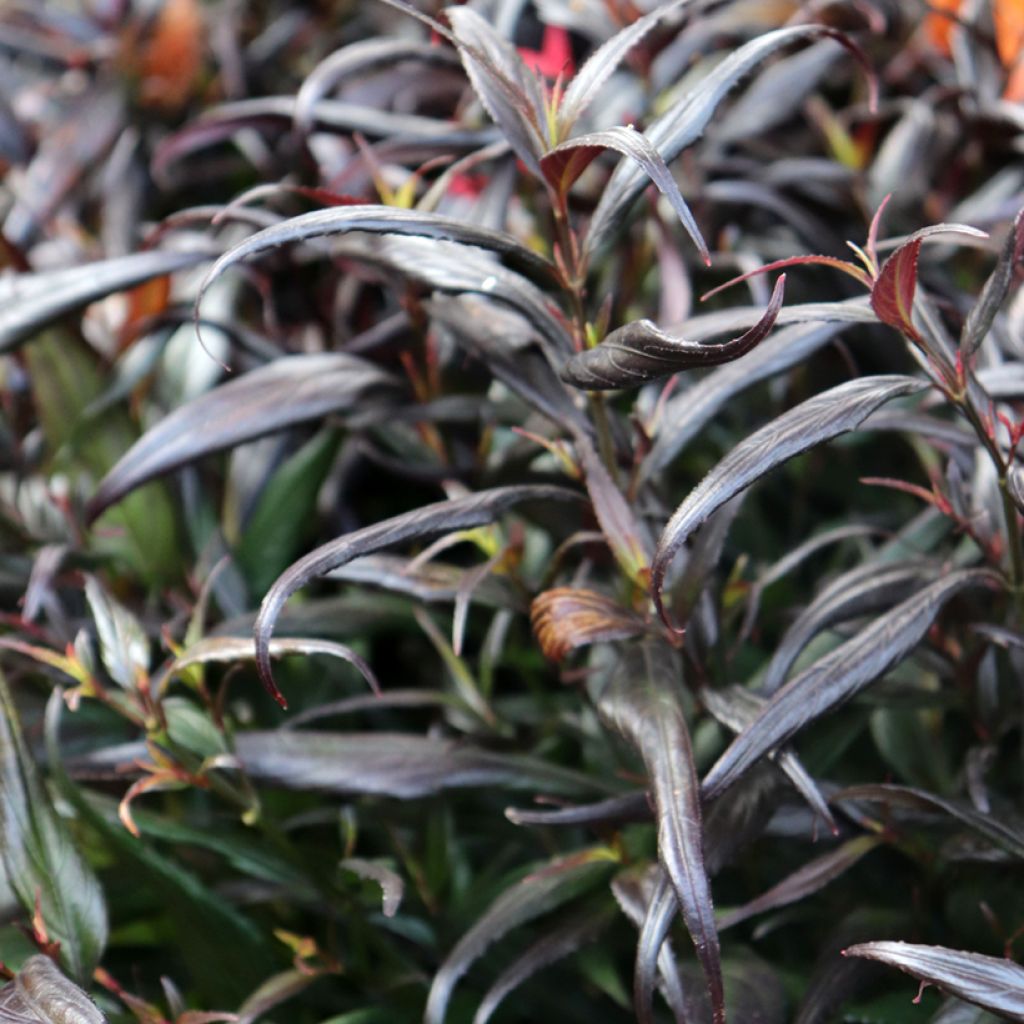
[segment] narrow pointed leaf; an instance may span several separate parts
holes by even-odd
[[[636,321],[615,331],[596,347],[577,354],[561,370],[562,379],[576,387],[591,390],[632,387],[687,369],[714,366],[735,360],[747,354],[766,338],[773,328],[782,307],[785,279],[783,274],[776,283],[768,306],[757,323],[740,336],[721,344],[705,344],[688,341],[661,330],[649,320]]]
[[[87,509],[92,520],[141,484],[210,453],[249,441],[265,434],[346,409],[368,390],[394,387],[394,380],[369,362],[343,352],[284,357],[218,387],[177,408],[145,433],[122,457],[101,482]]]
[[[704,799],[712,799],[733,784],[752,764],[789,739],[806,725],[849,699],[908,655],[923,637],[947,600],[963,589],[983,585],[999,585],[998,578],[990,571],[969,569],[953,572],[926,587],[797,675],[770,700],[747,729],[736,738],[706,775],[702,785]]]
[[[983,342],[1009,290],[1016,267],[1024,257],[1024,208],[1014,219],[995,266],[964,323],[960,338],[960,349],[964,356],[973,355]]]
[[[616,33],[591,54],[567,86],[560,102],[557,117],[559,138],[564,139],[572,129],[578,119],[593,102],[606,82],[615,72],[629,51],[635,46],[651,31],[658,21],[690,0],[673,0],[638,18],[631,24]]]
[[[598,850],[552,863],[505,890],[491,905],[483,915],[462,937],[447,957],[435,976],[430,991],[424,1016],[424,1024],[443,1024],[453,989],[458,981],[489,947],[512,930],[562,905],[591,888],[608,873],[609,857]]]
[[[473,1019],[473,1024],[486,1024],[505,999],[526,981],[546,967],[573,954],[586,945],[597,940],[608,925],[613,911],[607,906],[572,916],[529,946],[496,980],[485,995]]]
[[[1024,1020],[1024,968],[1010,960],[936,946],[921,945],[892,941],[878,941],[857,944],[844,950],[844,955],[866,958],[887,964],[973,1004],[1015,1020]]]
[[[710,255],[700,230],[671,173],[658,151],[645,136],[630,126],[614,126],[604,130],[579,136],[565,141],[546,153],[540,162],[541,169],[547,180],[559,194],[565,195],[586,167],[604,150],[611,149],[631,159],[668,199],[685,229],[696,246],[705,264],[710,265]]]
[[[499,36],[493,27],[473,10],[467,7],[450,7],[446,11],[463,64],[474,90],[490,116],[501,129],[518,157],[539,177],[540,173],[539,159],[549,143],[541,126],[546,123],[543,98],[539,83],[523,62],[513,46]]]
[[[822,590],[792,624],[779,642],[760,682],[760,690],[768,696],[778,690],[801,652],[815,635],[835,624],[859,616],[883,610],[904,599],[924,582],[930,582],[938,575],[941,567],[919,560],[883,565],[869,563],[843,574]]]
[[[724,503],[772,469],[798,454],[855,428],[874,410],[891,399],[921,390],[925,384],[907,376],[892,375],[861,378],[837,386],[800,404],[745,439],[709,472],[672,516],[660,540],[652,568],[652,594],[662,618],[668,623],[667,613],[662,603],[662,588],[666,573],[675,555],[693,531]]]
[[[758,914],[794,903],[821,890],[852,867],[862,858],[883,842],[879,836],[868,835],[851,839],[825,854],[810,861],[773,887],[744,905],[722,915],[718,922],[718,929],[722,931]]]
[[[651,820],[653,814],[650,799],[645,790],[609,798],[595,803],[580,805],[572,805],[549,810],[535,809],[507,808],[504,814],[509,821],[518,825],[568,826],[585,825],[607,826]]]
[[[940,224],[931,226],[914,233],[892,253],[882,266],[871,292],[871,305],[880,320],[902,332],[912,339],[919,340],[920,336],[912,321],[913,300],[916,290],[920,249],[924,240],[938,234],[957,234],[972,237],[988,237],[985,233],[966,225]]]
[[[728,56],[648,128],[645,134],[667,163],[700,138],[718,107],[734,87],[762,61],[790,43],[825,37],[834,39],[852,53],[867,73],[872,91],[871,103],[874,107],[875,80],[870,62],[861,49],[845,34],[820,25],[800,25],[765,33],[740,47]],[[590,255],[616,230],[646,185],[642,173],[632,166],[624,165],[618,168],[605,190],[592,219],[585,241],[585,248]]]
[[[64,315],[116,292],[126,291],[142,283],[195,265],[207,259],[206,254],[153,250],[63,269],[24,274],[13,274],[0,278],[0,353],[10,350],[30,338],[43,327]]]
[[[312,580],[328,573],[357,558],[406,541],[489,524],[514,505],[528,500],[577,500],[577,493],[558,487],[528,485],[499,488],[429,505],[347,534],[318,548],[294,564],[279,577],[264,599],[254,627],[257,667],[261,678],[268,690],[283,707],[287,705],[274,683],[270,659],[270,640],[278,615],[290,595]]]
[[[65,820],[55,812],[23,739],[14,706],[6,681],[0,676],[0,848],[7,877],[23,908],[31,915],[37,901],[49,939],[60,943],[60,961],[73,977],[85,983],[99,961],[107,941],[108,931],[106,906],[100,884],[72,836]]]
[[[279,248],[284,245],[307,241],[314,238],[356,232],[380,234],[412,235],[423,238],[443,239],[490,250],[505,258],[513,266],[544,281],[551,279],[555,269],[545,258],[528,249],[505,232],[475,226],[468,221],[456,220],[433,213],[370,204],[314,210],[288,219],[251,235],[220,256],[205,275],[195,301],[197,310],[207,289],[228,268],[250,258]]]
[[[149,640],[137,619],[122,605],[111,597],[93,576],[86,576],[85,593],[96,628],[99,641],[101,661],[112,679],[125,689],[134,689],[147,672],[150,664],[150,647]]]
[[[677,666],[667,645],[646,644],[629,652],[597,703],[602,716],[638,750],[649,775],[658,815],[658,855],[671,881],[685,922],[705,974],[715,1024],[724,1022],[724,1001],[719,946],[710,889],[703,858],[700,797],[688,729],[678,697]]]
[[[780,373],[800,363],[836,336],[844,328],[842,323],[821,324],[795,324],[778,331],[742,358],[722,365],[670,399],[655,427],[654,444],[641,465],[641,478],[645,480],[664,469],[713,416],[734,396],[762,380]],[[783,309],[780,320],[788,310]]]
[[[705,301],[715,295],[738,284],[774,270],[803,265],[822,265],[837,269],[853,277],[860,283],[870,288],[872,282],[864,269],[847,260],[823,255],[803,255],[776,260],[741,275],[734,277],[701,295],[701,301]]]

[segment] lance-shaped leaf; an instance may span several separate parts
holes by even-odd
[[[604,150],[611,149],[629,158],[637,164],[669,201],[706,265],[710,265],[710,254],[694,218],[665,162],[649,139],[631,126],[614,126],[607,129],[566,140],[545,154],[540,165],[544,176],[559,195],[565,196],[588,165]]]
[[[523,62],[515,48],[497,34],[494,28],[473,10],[467,7],[450,7],[446,11],[462,61],[473,88],[487,112],[503,132],[518,157],[539,177],[540,173],[539,159],[550,143],[546,135],[546,120],[544,99],[539,82]]]
[[[141,625],[132,613],[106,592],[94,576],[86,576],[85,592],[99,640],[100,656],[104,666],[113,680],[125,689],[133,690],[147,673],[150,663],[150,643]]]
[[[970,829],[993,844],[1019,859],[1024,860],[1024,834],[1010,822],[997,815],[980,811],[963,801],[942,797],[928,791],[894,784],[867,784],[848,787],[832,795],[837,806],[846,800],[884,803],[889,808],[904,808],[929,811],[948,817],[952,822]]]
[[[725,343],[713,345],[687,341],[662,330],[649,320],[635,321],[614,331],[598,346],[575,355],[561,370],[562,379],[577,387],[592,390],[638,386],[643,383],[687,369],[714,366],[740,358],[764,340],[774,327],[783,303],[785,275],[781,275],[777,281],[768,306],[757,323],[741,335]]]
[[[35,955],[28,958],[12,982],[0,989],[0,1021],[4,1024],[107,1024],[107,1019],[83,990],[66,978],[47,956]]]
[[[908,596],[923,582],[931,581],[942,569],[936,564],[918,560],[882,565],[871,563],[857,567],[843,574],[822,590],[786,631],[776,648],[760,683],[761,692],[769,696],[778,690],[799,654],[816,634],[839,622],[888,608]]]
[[[509,821],[518,825],[568,826],[585,825],[594,825],[602,827],[651,820],[653,816],[650,799],[645,790],[583,805],[573,805],[551,810],[507,808],[505,814]]]
[[[209,258],[206,254],[157,250],[137,253],[64,269],[0,276],[0,353],[11,349],[30,338],[43,327],[66,314],[113,293],[127,290],[152,279],[191,267]]]
[[[371,363],[344,352],[287,356],[243,375],[180,406],[144,434],[106,475],[89,503],[88,514],[93,519],[144,482],[212,452],[231,447],[278,430],[344,410],[368,390],[395,386],[394,380]]]
[[[522,245],[512,236],[500,231],[475,226],[467,221],[456,220],[432,213],[371,204],[314,210],[288,219],[257,232],[235,245],[217,259],[205,275],[195,300],[197,311],[207,289],[228,268],[249,258],[291,244],[325,236],[340,235],[354,231],[377,234],[412,235],[423,238],[443,239],[490,250],[508,260],[509,264],[544,281],[552,280],[555,270],[545,258]]]
[[[847,382],[805,401],[752,434],[729,452],[705,477],[672,516],[660,540],[652,568],[652,593],[660,614],[667,623],[667,613],[662,603],[662,589],[666,573],[677,552],[687,539],[716,509],[772,469],[798,454],[855,428],[874,410],[891,399],[921,390],[926,385],[910,377],[892,375],[867,377]]]
[[[871,959],[897,968],[921,981],[935,985],[951,995],[1014,1020],[1024,1020],[1024,968],[1010,960],[936,946],[920,945],[894,941],[878,941],[857,944],[844,950],[844,955]]]
[[[614,911],[611,907],[606,906],[595,909],[585,910],[568,918],[528,947],[496,980],[485,995],[473,1019],[473,1024],[486,1024],[504,1000],[527,980],[544,968],[571,955],[586,945],[597,940],[609,924]]]
[[[755,915],[796,902],[819,891],[851,868],[863,857],[882,843],[881,837],[869,835],[851,839],[825,854],[810,861],[768,890],[742,906],[724,914],[719,918],[718,927],[721,932]]]
[[[922,341],[912,319],[913,302],[916,290],[920,249],[925,239],[941,234],[957,234],[965,236],[982,238],[987,237],[986,233],[966,225],[940,224],[928,227],[914,233],[892,253],[882,266],[871,291],[871,304],[880,321],[894,327],[915,341]]]
[[[705,974],[715,1024],[724,1022],[724,999],[719,946],[710,889],[703,858],[700,796],[688,730],[677,690],[679,669],[668,645],[650,643],[629,650],[597,703],[601,715],[635,747],[643,760],[649,776],[657,810],[659,858],[671,880],[683,916]]]
[[[712,799],[733,784],[752,764],[789,739],[803,727],[850,698],[909,654],[925,634],[947,600],[964,588],[985,585],[999,585],[998,577],[986,570],[965,569],[951,573],[918,592],[807,668],[776,693],[747,728],[734,740],[707,774],[702,785],[704,799]]]
[[[551,863],[508,888],[495,900],[484,914],[462,937],[440,967],[432,983],[424,1016],[424,1024],[443,1024],[452,992],[459,979],[486,951],[488,947],[514,929],[562,905],[593,887],[609,873],[610,857],[608,851],[598,848]]]
[[[602,87],[616,70],[630,50],[640,42],[653,28],[658,21],[690,0],[672,0],[642,16],[612,36],[593,52],[566,87],[557,111],[558,139],[564,140],[582,114],[593,102]]]
[[[373,553],[402,542],[489,524],[514,505],[531,500],[579,500],[576,493],[559,487],[523,485],[494,489],[429,505],[352,532],[323,545],[295,563],[281,575],[264,598],[254,628],[257,667],[261,678],[271,695],[285,708],[286,702],[274,683],[270,660],[270,640],[278,615],[291,594],[312,580],[322,576],[361,556]]]
[[[1024,208],[1015,217],[995,266],[964,323],[960,338],[960,350],[966,357],[974,354],[983,342],[1009,290],[1017,264],[1024,258]]]
[[[231,663],[239,661],[255,661],[256,649],[253,639],[236,637],[207,637],[192,645],[175,658],[161,675],[161,679],[169,679],[191,666],[213,663]],[[314,638],[274,638],[269,645],[270,658],[275,659],[294,654],[305,655],[325,655],[338,658],[352,664],[360,673],[375,693],[380,693],[380,686],[369,664],[348,646],[336,642]]]
[[[23,908],[31,914],[38,905],[49,940],[60,943],[60,961],[74,978],[84,981],[90,977],[103,952],[108,936],[107,913],[100,884],[71,834],[66,821],[55,812],[23,740],[14,705],[5,680],[0,675],[0,845],[7,877]]]
[[[872,91],[871,106],[875,103],[875,79],[868,59],[860,48],[845,34],[820,25],[799,25],[763,34],[737,49],[718,64],[712,71],[651,124],[645,134],[667,163],[701,136],[718,107],[728,94],[756,65],[782,48],[794,42],[826,37],[834,39],[852,53],[867,73]],[[585,249],[590,255],[618,227],[645,186],[643,174],[632,166],[622,165],[616,171],[605,190],[592,219],[585,241]]]
[[[726,689],[704,688],[701,693],[702,700],[715,719],[735,733],[741,732],[749,726],[766,703],[762,697],[742,687],[734,686]],[[786,775],[808,804],[825,823],[833,834],[838,834],[838,827],[822,793],[793,750],[788,748],[783,748],[769,755]]]
[[[730,398],[762,380],[780,373],[799,364],[837,335],[844,327],[843,323],[822,324],[795,324],[778,331],[741,359],[726,364],[716,369],[670,399],[654,428],[654,444],[640,467],[641,479],[646,480],[664,469]],[[785,308],[780,315],[780,320],[786,313]]]
[[[582,646],[637,636],[645,631],[645,622],[608,596],[589,589],[562,587],[541,592],[532,602],[530,613],[533,630],[545,656],[555,661],[562,661],[570,651]]]

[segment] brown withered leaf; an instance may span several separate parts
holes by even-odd
[[[554,661],[562,661],[572,649],[597,642],[623,639],[641,634],[645,628],[644,621],[607,596],[591,589],[560,587],[544,591],[535,598],[531,606],[531,621],[534,632],[545,656]]]

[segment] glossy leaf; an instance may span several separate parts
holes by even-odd
[[[597,703],[602,716],[634,746],[643,760],[649,776],[657,810],[659,858],[671,880],[680,909],[705,974],[716,1024],[724,1022],[724,999],[718,938],[702,847],[700,792],[693,762],[689,733],[678,695],[678,667],[667,645],[650,644],[629,650]]]
[[[1024,1019],[1024,968],[1009,960],[941,947],[890,941],[859,943],[844,950],[844,955],[871,959],[899,969],[920,980],[937,986],[946,992],[974,1004],[1016,1020]]]
[[[920,560],[882,565],[868,563],[843,574],[824,588],[790,626],[776,646],[771,659],[760,681],[760,691],[768,696],[779,689],[798,656],[816,634],[839,622],[886,609],[908,596],[924,582],[930,582],[939,574],[939,567]]]
[[[572,805],[549,810],[537,809],[507,808],[504,815],[516,825],[549,825],[560,826],[593,825],[601,827],[651,820],[653,813],[649,795],[644,791],[609,798],[595,803],[580,805]]]
[[[514,505],[525,501],[574,500],[578,495],[562,488],[541,486],[515,486],[490,490],[425,506],[347,534],[318,548],[298,561],[281,575],[264,598],[254,628],[257,667],[261,678],[270,693],[284,707],[286,703],[274,683],[270,660],[270,639],[278,616],[290,595],[314,579],[321,577],[355,559],[406,541],[489,524]]]
[[[924,636],[944,604],[959,591],[969,587],[999,585],[997,577],[985,570],[961,570],[950,573],[924,588],[801,672],[774,695],[746,730],[736,738],[706,775],[702,785],[704,799],[712,799],[730,786],[758,759],[789,739],[803,727],[850,698],[907,656]]]
[[[742,906],[721,915],[718,921],[718,929],[722,931],[758,914],[797,902],[819,891],[851,868],[863,857],[881,844],[882,838],[868,835],[851,839],[825,854],[810,861],[773,887]]]
[[[610,149],[631,159],[656,186],[671,204],[684,228],[696,246],[705,264],[710,266],[710,254],[690,209],[683,198],[675,180],[658,151],[646,137],[631,126],[614,126],[606,129],[566,140],[547,152],[541,160],[540,167],[545,177],[558,194],[565,196],[585,169],[602,151]]]
[[[804,402],[747,437],[714,467],[674,513],[661,537],[652,567],[652,593],[662,619],[668,622],[667,612],[662,604],[662,587],[666,573],[675,555],[695,529],[728,500],[772,469],[798,454],[855,428],[873,411],[888,400],[923,389],[924,383],[905,376],[894,375],[861,378],[842,384]]]
[[[37,904],[50,941],[58,942],[60,961],[73,978],[86,982],[101,957],[108,938],[107,912],[100,884],[75,841],[65,820],[55,812],[26,746],[6,681],[0,676],[0,828],[3,862],[10,884],[25,911],[31,915]]]
[[[964,323],[960,337],[960,349],[965,357],[973,355],[978,349],[987,335],[997,314],[1007,295],[1017,266],[1024,257],[1024,208],[1015,216],[994,268]]]
[[[969,226],[952,224],[939,224],[917,231],[895,250],[881,267],[871,292],[871,304],[880,321],[896,328],[914,340],[922,340],[912,320],[913,303],[917,285],[919,252],[925,239],[941,234],[957,234],[970,237],[988,237],[985,233]]]
[[[144,282],[194,266],[208,258],[205,254],[154,250],[68,268],[0,277],[0,352],[7,351],[28,340],[45,326],[65,315],[113,293],[126,291]]]
[[[449,7],[446,11],[466,71],[474,90],[490,116],[500,127],[518,157],[539,177],[540,171],[539,159],[550,143],[545,128],[544,101],[539,82],[526,66],[514,48],[497,34],[494,28],[475,11],[465,7]]]
[[[845,34],[820,25],[800,25],[765,33],[733,51],[687,93],[654,121],[644,134],[668,163],[700,138],[718,107],[732,89],[763,60],[793,42],[825,37],[834,39],[852,52],[869,76],[873,107],[875,82],[869,61],[857,45]],[[621,166],[606,186],[592,220],[584,243],[587,252],[592,253],[616,230],[645,186],[643,175],[631,166]]]
[[[4,1024],[107,1024],[107,1019],[83,990],[64,976],[48,956],[32,955],[23,965],[12,981],[0,990],[0,1021]]]
[[[638,44],[663,18],[691,0],[671,0],[637,19],[629,25],[614,34],[592,53],[565,88],[558,109],[557,117],[559,141],[564,140],[580,117],[592,104],[607,81],[615,72],[630,50]]]
[[[347,794],[373,794],[413,800],[451,788],[494,787],[531,790],[553,794],[576,795],[606,788],[597,780],[531,757],[494,752],[454,739],[393,732],[341,733],[295,731],[243,732],[236,737],[236,752],[250,777],[285,788]],[[119,764],[133,752],[116,750],[110,752]]]
[[[769,304],[760,320],[742,335],[722,344],[708,345],[686,341],[663,331],[649,320],[640,320],[613,331],[600,345],[575,355],[562,370],[562,379],[575,386],[590,390],[631,387],[687,369],[719,365],[743,357],[766,338],[773,328],[782,306],[785,280],[784,274],[777,281]]]
[[[136,688],[140,680],[145,678],[150,664],[150,642],[138,621],[129,611],[106,592],[94,576],[86,576],[85,592],[99,640],[100,656],[104,666],[113,680],[125,689],[132,690]]]
[[[608,854],[598,849],[569,857],[549,864],[505,890],[463,936],[448,955],[436,974],[431,986],[424,1015],[424,1024],[443,1024],[453,990],[460,979],[491,945],[519,926],[561,906],[594,886],[608,873],[609,863]]]
[[[366,360],[343,353],[286,356],[218,387],[175,409],[140,438],[107,474],[89,503],[88,510],[92,519],[141,484],[210,453],[246,442],[271,432],[346,409],[369,390],[392,388],[395,381]]]

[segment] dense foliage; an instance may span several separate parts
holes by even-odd
[[[429,0],[221,0],[9,0],[0,9],[0,536],[0,819],[3,859],[0,1022],[373,1024],[412,1021],[956,1022],[1024,1020],[1024,773],[1024,479],[1017,452],[1024,429],[1024,16],[1015,0],[922,3],[891,0],[481,0],[446,8]]]

